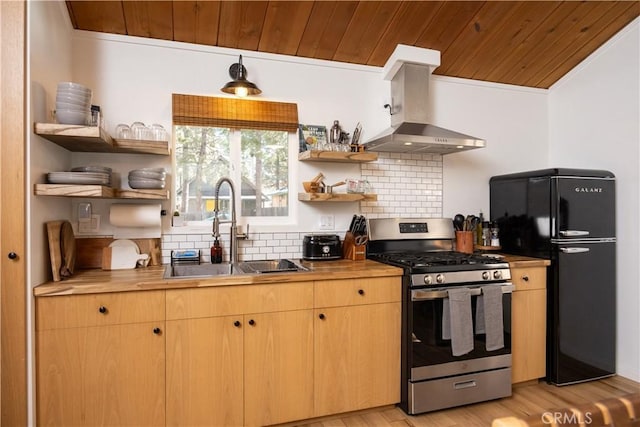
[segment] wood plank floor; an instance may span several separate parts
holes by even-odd
[[[414,416],[409,416],[397,407],[388,407],[317,420],[295,425],[311,427],[364,427],[373,426],[408,427],[488,427],[495,418],[511,416],[522,417],[572,405],[591,402],[632,393],[640,392],[640,383],[618,376],[606,379],[568,386],[559,387],[542,382],[514,386],[512,397]]]

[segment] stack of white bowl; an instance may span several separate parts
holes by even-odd
[[[161,168],[143,168],[143,169],[130,170],[128,177],[129,186],[133,189],[164,189],[165,187],[166,171]]]
[[[58,123],[63,124],[86,125],[91,122],[91,106],[92,90],[78,83],[68,82],[61,82],[57,84],[56,107],[56,119]]]

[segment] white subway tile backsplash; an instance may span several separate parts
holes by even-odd
[[[361,177],[369,181],[373,192],[377,194],[377,201],[360,202],[360,213],[371,218],[378,218],[398,216],[415,216],[438,217],[442,216],[442,166],[442,155],[434,154],[380,153],[377,162],[365,163],[361,165]],[[302,254],[302,238],[308,231],[280,233],[250,233],[250,240],[239,241],[239,260],[254,260],[274,258],[300,258]],[[209,248],[214,240],[208,232],[201,234],[168,234],[162,236],[162,262],[166,264],[170,263],[171,250],[182,249],[200,249],[202,254],[202,261],[209,262]],[[228,233],[222,236],[223,246],[228,245]],[[228,261],[228,253],[225,248],[224,255]]]

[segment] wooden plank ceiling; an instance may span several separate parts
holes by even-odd
[[[441,50],[441,66],[435,70],[435,74],[540,88],[549,87],[640,14],[640,2],[636,1],[185,1],[82,1],[66,1],[73,26],[77,29],[160,39],[377,66],[383,66],[398,43]]]

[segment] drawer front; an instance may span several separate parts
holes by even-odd
[[[166,315],[168,320],[195,318],[211,317],[250,313],[260,313],[306,309],[312,308],[313,300],[313,287],[312,282],[290,282],[292,283],[275,284],[243,285],[173,290],[167,290],[167,296]]]
[[[318,281],[314,282],[314,305],[316,308],[321,307],[327,307],[369,304],[400,301],[402,292],[401,277],[383,277],[381,278],[355,279],[349,279]]]
[[[41,330],[134,323],[164,320],[165,304],[165,291],[130,292],[40,297],[36,300],[37,329]]]
[[[545,267],[530,267],[526,268],[515,268],[511,269],[512,281],[516,291],[536,289],[546,289],[546,275],[547,271]]]

